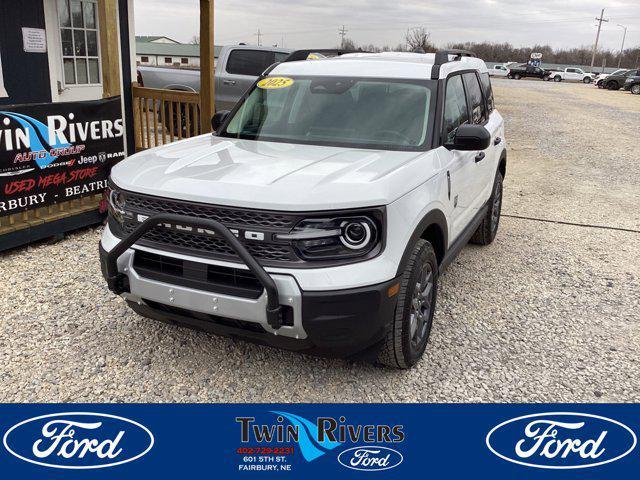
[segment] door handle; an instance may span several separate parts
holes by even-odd
[[[499,145],[502,141],[503,140],[499,137],[496,137],[494,141],[494,145]]]
[[[483,160],[485,157],[486,156],[484,152],[479,152],[475,157],[475,162],[477,163]]]
[[[223,84],[228,85],[232,85],[230,86],[236,85],[236,81],[234,80],[223,80]]]

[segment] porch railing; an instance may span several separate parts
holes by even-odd
[[[136,151],[142,150],[198,135],[201,133],[200,97],[198,93],[140,87],[135,84],[132,88],[133,94],[133,105],[135,140]]]

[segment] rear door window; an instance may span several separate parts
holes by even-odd
[[[266,69],[275,62],[275,53],[270,51],[236,49],[231,52],[228,59],[226,69],[229,74],[244,75],[257,77],[263,73]]]
[[[487,104],[488,113],[490,114],[494,109],[494,100],[490,78],[488,73],[481,73],[480,78],[481,84]]]
[[[443,124],[445,140],[446,145],[452,143],[458,127],[461,125],[469,123],[469,115],[464,85],[461,75],[456,75],[449,78],[447,82],[445,98],[444,120]]]
[[[487,119],[487,114],[483,98],[482,91],[475,73],[472,72],[463,74],[464,83],[469,97],[472,118],[471,119],[474,124],[483,124]]]

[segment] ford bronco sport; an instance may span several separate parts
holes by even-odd
[[[436,302],[439,275],[469,240],[485,246],[493,241],[498,229],[506,161],[503,120],[496,109],[486,64],[469,52],[455,50],[433,54],[413,53],[352,54],[306,61],[307,52],[297,53],[266,71],[230,112],[218,112],[211,121],[215,132],[137,153],[113,168],[108,192],[109,215],[100,246],[101,265],[109,287],[143,316],[283,348],[319,354],[373,360],[397,368],[409,368],[421,358],[430,334]]]

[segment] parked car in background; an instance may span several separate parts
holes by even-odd
[[[633,69],[631,70],[626,70],[620,73],[616,74],[612,74],[602,81],[603,88],[610,90],[618,90],[624,86],[628,78],[635,76],[638,72],[638,70]]]
[[[583,70],[579,68],[573,67],[569,67],[561,71],[555,71],[551,72],[548,79],[557,82],[565,81],[582,82],[587,84],[593,82],[595,75],[591,73],[588,73]]]
[[[594,85],[598,87],[599,88],[604,88],[605,83],[606,79],[612,76],[623,74],[630,70],[626,69],[618,69],[613,72],[608,74],[604,73],[598,74],[594,79]]]
[[[640,70],[633,70],[630,71],[623,87],[625,91],[631,91],[632,94],[640,95]]]
[[[219,55],[215,70],[215,104],[216,110],[231,110],[244,93],[251,87],[257,78],[269,66],[286,58],[292,51],[280,48],[243,45],[224,46]],[[187,69],[160,67],[151,67],[139,66],[138,71],[138,81],[143,87],[194,92],[200,92],[200,71],[196,69]]]
[[[496,65],[491,68],[487,69],[490,76],[495,77],[507,77],[508,73],[509,73],[509,69],[507,66],[503,65]]]
[[[547,75],[547,71],[540,67],[536,67],[525,64],[510,67],[507,77],[512,78],[517,80],[523,78],[537,78],[544,79]]]

